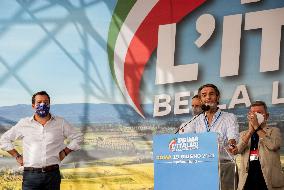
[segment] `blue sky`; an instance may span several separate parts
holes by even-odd
[[[123,97],[114,83],[110,73],[106,48],[107,42],[109,25],[116,0],[100,1],[86,1],[84,5],[77,1],[57,1],[35,1],[31,4],[26,3],[21,4],[16,1],[5,0],[0,2],[0,106],[20,104],[29,104],[32,93],[41,90],[46,90],[52,96],[52,103],[62,104],[67,103],[124,103]],[[202,83],[215,83],[222,91],[222,97],[226,104],[232,96],[235,88],[242,83],[249,86],[250,92],[254,99],[262,99],[270,101],[272,82],[277,80],[284,83],[283,72],[283,54],[280,60],[280,71],[268,73],[259,73],[259,59],[261,32],[244,32],[242,36],[245,54],[241,54],[242,60],[241,64],[242,70],[240,76],[219,78],[223,15],[242,14],[249,12],[264,10],[280,7],[284,7],[284,1],[267,0],[245,5],[241,5],[239,0],[213,0],[206,3],[192,14],[186,17],[182,23],[178,24],[178,37],[177,41],[179,54],[176,64],[186,64],[199,61],[200,77],[198,81],[167,85],[154,85],[156,54],[154,54],[146,67],[142,83],[141,96],[144,103],[152,102],[154,95],[164,93],[172,95],[176,92],[196,90]],[[212,14],[216,21],[216,32],[208,44],[199,50],[193,43],[199,35],[195,30],[195,22],[198,17],[206,13]]]
[[[32,93],[41,90],[45,90],[49,92],[55,103],[90,102],[97,102],[122,101],[122,97],[113,83],[110,74],[106,49],[106,45],[109,23],[112,15],[112,11],[115,5],[116,1],[92,1],[95,3],[83,6],[78,3],[80,1],[70,1],[74,4],[62,3],[54,3],[46,1],[40,1],[30,4],[20,4],[15,1],[1,1],[0,12],[0,25],[1,29],[0,34],[0,55],[1,59],[0,70],[1,81],[0,89],[1,93],[0,98],[0,105],[11,105],[21,103],[30,103],[30,97]]]

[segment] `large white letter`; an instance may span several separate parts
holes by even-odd
[[[185,108],[183,109],[179,107],[183,106],[187,106],[189,105],[189,101],[188,99],[184,100],[180,100],[185,97],[189,97],[190,96],[190,92],[179,92],[181,93],[176,93],[175,96],[174,114],[178,114],[189,113],[189,108]]]
[[[284,103],[284,98],[278,98],[279,92],[279,81],[274,81],[273,83],[272,98],[272,104],[277,104]]]
[[[228,109],[234,108],[236,104],[245,104],[246,106],[247,107],[251,105],[251,104],[248,94],[247,90],[245,85],[239,85],[235,91],[232,99],[229,105]],[[241,94],[242,96],[242,98],[238,99],[238,98]]]
[[[284,23],[284,8],[277,8],[279,9],[274,9],[262,11],[247,13],[245,19],[245,30],[248,30],[262,28],[261,54],[260,57],[260,72],[263,72],[279,70],[280,43],[281,39],[281,28]]]
[[[196,46],[200,48],[202,46],[207,42],[212,35],[215,29],[215,20],[213,16],[209,14],[203,14],[197,19],[196,24],[196,29],[200,34],[199,38],[195,41]]]
[[[158,84],[163,84],[179,82],[197,80],[198,72],[198,65],[197,63],[191,64],[174,66],[175,39],[176,33],[176,24],[171,24],[167,25],[159,25],[158,40],[157,54],[156,73],[156,78],[155,83]]]
[[[169,114],[171,110],[171,104],[170,106],[171,97],[169,95],[165,94],[160,94],[162,95],[156,95],[154,101],[154,111],[153,115],[154,117],[159,116],[163,116]],[[161,111],[160,112],[160,108],[165,108]],[[160,100],[165,100],[162,102],[160,102]]]
[[[240,46],[241,32],[242,16],[243,15],[240,14],[236,15],[224,16],[223,27],[222,48],[221,55],[221,59],[220,76],[223,77],[229,76],[238,75],[239,69],[239,64]]]

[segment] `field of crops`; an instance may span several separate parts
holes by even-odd
[[[119,190],[132,190],[153,189],[154,178],[153,169],[153,164],[135,164],[133,165],[111,166],[97,166],[85,168],[73,169],[66,169],[62,170],[62,174],[63,178],[61,185],[62,189],[71,190],[77,189],[84,190],[98,189]]]
[[[137,134],[132,132],[124,133],[114,133],[110,136],[109,133],[86,133],[83,149],[87,154],[89,156],[93,156],[91,160],[84,160],[82,165],[67,163],[62,165],[61,172],[62,177],[61,188],[63,190],[153,190],[154,186],[154,169],[152,161],[148,157],[152,155],[148,154],[145,159],[146,153],[152,152],[152,141],[136,137]],[[8,169],[2,169],[0,176],[0,190],[20,190],[22,178],[21,173]],[[100,148],[103,148],[110,152],[121,152],[121,154],[114,156],[96,159],[97,154],[90,155],[90,152]],[[132,145],[132,149],[138,152],[134,155],[126,149],[121,149],[128,146]],[[0,150],[0,157],[10,157],[6,152]],[[284,169],[284,156],[282,153],[281,159],[283,171]],[[21,152],[20,147],[20,141],[15,143],[17,149]],[[237,157],[237,164],[241,160]],[[127,146],[118,146],[124,144]],[[8,166],[2,165],[3,168]],[[84,156],[80,154],[79,157]],[[128,156],[126,151],[128,151]]]
[[[152,190],[154,185],[154,178],[153,163],[148,163],[146,164],[118,165],[116,166],[92,166],[84,168],[65,169],[61,169],[62,177],[61,189],[64,190],[104,190]],[[13,174],[10,170],[6,170],[4,174],[1,175],[0,182],[0,190],[21,190],[21,178],[20,174]],[[284,168],[284,156],[281,156],[282,168]]]
[[[154,181],[153,176],[153,164],[136,164],[132,165],[110,166],[97,166],[84,168],[68,169],[61,169],[62,178],[61,189],[64,190],[97,190],[95,189],[102,190],[152,190]],[[20,175],[16,175],[11,173],[7,169],[6,173],[1,176],[0,181],[0,190],[16,190],[21,189],[21,181],[22,179]]]

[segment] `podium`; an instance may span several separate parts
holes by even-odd
[[[154,189],[157,190],[205,190],[209,189],[212,190],[219,190],[218,154],[218,142],[216,133],[210,132],[211,133],[191,134],[167,134],[154,136],[153,141],[154,171]]]

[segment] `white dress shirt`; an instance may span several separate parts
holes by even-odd
[[[55,164],[60,164],[59,152],[65,148],[64,140],[67,138],[70,142],[67,147],[72,150],[76,150],[80,149],[80,144],[83,139],[82,133],[78,131],[67,122],[67,121],[60,117],[51,115],[51,119],[43,126],[32,117],[23,118],[14,126],[9,130],[2,135],[0,141],[0,146],[3,150],[8,151],[14,149],[12,142],[18,139],[22,139],[23,153],[23,161],[25,167],[34,167],[39,168]]]
[[[231,160],[231,158],[228,154],[224,148],[228,146],[228,140],[233,139],[237,140],[238,142],[239,136],[239,126],[237,122],[237,120],[234,114],[219,110],[214,114],[211,125],[208,124],[208,120],[207,119],[206,114],[202,114],[197,117],[192,118],[191,120],[181,124],[179,132],[180,134],[189,133],[197,133],[212,132],[216,132],[218,135],[219,149],[219,153],[220,159]]]

